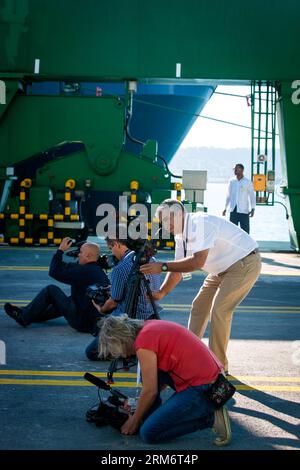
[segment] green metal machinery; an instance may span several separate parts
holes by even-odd
[[[76,206],[95,189],[110,192],[130,191],[130,181],[135,180],[140,183],[141,199],[151,197],[153,202],[159,202],[172,188],[170,177],[165,167],[157,159],[155,143],[150,141],[137,157],[123,150],[124,128],[126,121],[126,109],[130,104],[130,94],[122,101],[115,95],[102,99],[84,97],[22,96],[19,85],[44,81],[94,82],[98,81],[152,83],[207,83],[211,80],[227,84],[271,83],[276,91],[276,112],[280,130],[281,156],[284,175],[283,191],[290,214],[290,234],[292,246],[299,250],[300,232],[300,162],[299,158],[300,138],[300,75],[299,28],[300,3],[295,0],[242,0],[217,1],[197,0],[178,1],[155,0],[151,2],[114,0],[107,2],[99,0],[1,0],[0,5],[0,90],[5,91],[5,104],[0,104],[0,170],[2,199],[7,198],[14,211],[30,202],[30,214],[34,208],[37,217],[47,211],[50,190],[53,199],[51,215],[64,213],[65,206],[70,207],[71,215],[77,215]],[[32,187],[24,181],[23,190],[12,188],[9,182],[11,167],[26,167],[35,158],[44,159],[33,178]],[[8,226],[9,235],[13,238],[17,220],[10,219]],[[76,188],[68,187],[64,186],[69,179],[75,179]],[[65,193],[70,190],[71,203],[66,205]],[[24,172],[24,179],[31,177]],[[43,238],[42,229],[38,235]]]
[[[19,95],[13,105],[8,106],[1,126],[0,139],[2,174],[2,195],[7,184],[11,183],[2,214],[2,221],[5,225],[6,240],[12,243],[32,244],[36,242],[42,244],[59,243],[62,233],[84,237],[95,232],[96,222],[95,214],[98,204],[106,202],[118,207],[118,197],[126,191],[133,202],[146,202],[151,194],[151,202],[158,203],[164,195],[169,196],[171,187],[170,174],[157,162],[156,143],[150,140],[143,146],[139,158],[123,150],[126,104],[116,96],[101,97],[31,96]],[[9,170],[13,165],[18,181],[9,178]]]

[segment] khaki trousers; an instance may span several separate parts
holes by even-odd
[[[228,363],[226,352],[231,330],[231,323],[234,310],[242,301],[250,291],[258,277],[261,271],[261,258],[259,253],[251,254],[235,263],[224,272],[217,275],[210,274],[206,277],[202,286],[199,292],[192,303],[188,327],[190,330],[201,338],[203,337],[210,317],[211,319],[209,346],[224,366],[225,371],[228,371]]]

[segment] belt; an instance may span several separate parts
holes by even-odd
[[[247,255],[236,262],[237,264],[240,260],[241,261],[249,256],[253,254],[257,254],[259,251],[259,249],[256,249],[252,251]],[[218,276],[221,276],[227,272],[235,263],[232,265],[228,267],[226,271],[219,273],[218,272]]]

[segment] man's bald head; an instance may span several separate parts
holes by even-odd
[[[86,242],[81,246],[79,256],[79,264],[83,265],[92,262],[96,262],[98,259],[100,255],[100,248],[98,244],[91,242]]]

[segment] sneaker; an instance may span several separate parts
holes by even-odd
[[[17,323],[24,327],[28,326],[27,325],[27,324],[23,318],[22,315],[22,309],[9,303],[7,303],[4,305],[4,309],[8,316],[9,316],[14,319]]]
[[[217,433],[218,437],[215,439],[214,444],[217,446],[223,446],[228,445],[231,441],[231,428],[230,421],[227,409],[224,405],[223,407],[215,411],[215,419],[213,427],[213,431]]]

